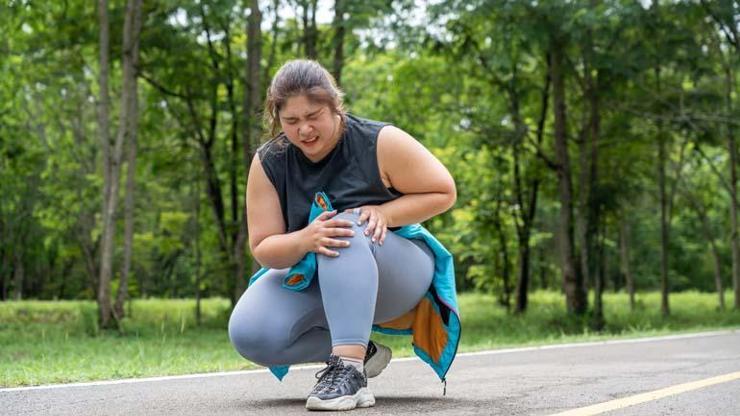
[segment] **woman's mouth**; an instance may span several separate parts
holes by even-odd
[[[313,137],[313,138],[302,141],[303,144],[306,145],[311,145],[317,142],[318,140],[318,136]]]

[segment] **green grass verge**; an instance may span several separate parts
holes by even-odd
[[[201,327],[194,324],[194,300],[157,300],[135,300],[130,309],[132,314],[123,321],[124,332],[102,332],[97,329],[95,304],[90,301],[66,301],[52,302],[28,301],[0,303],[0,386],[7,387],[137,377],[248,369],[258,367],[239,357],[230,344],[226,329],[229,312],[229,301],[222,299],[203,300],[203,321]],[[523,316],[510,315],[498,305],[492,296],[480,294],[462,294],[459,299],[463,322],[463,335],[459,351],[464,352],[507,347],[646,336],[727,328],[740,328],[740,311],[718,311],[716,295],[690,292],[671,295],[671,317],[663,318],[659,311],[660,293],[639,293],[636,310],[631,313],[625,294],[608,294],[604,296],[606,327],[600,332],[591,331],[587,318],[574,320],[565,314],[563,296],[555,292],[536,292],[531,294],[529,311]],[[373,334],[373,338],[394,347],[394,357],[413,356],[409,337]],[[732,305],[731,293],[727,295],[728,305]]]

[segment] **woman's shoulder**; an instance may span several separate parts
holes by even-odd
[[[389,125],[392,123],[357,116],[357,115],[350,113],[346,113],[347,126],[362,129],[379,129],[387,125]]]
[[[379,121],[371,119],[359,117],[353,114],[347,113],[346,115],[348,136],[352,137],[355,140],[360,140],[364,142],[376,143],[380,132],[383,128],[392,124],[384,121]]]
[[[260,158],[263,163],[269,162],[280,158],[284,156],[290,144],[290,143],[284,133],[281,133],[270,139],[257,148],[257,152]]]

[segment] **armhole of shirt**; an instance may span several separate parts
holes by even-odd
[[[270,148],[274,145],[271,140],[261,146],[257,151],[262,168],[271,183],[275,189],[278,195],[280,195],[282,187],[274,169],[272,164],[273,160],[277,155],[273,152],[277,150]]]
[[[389,123],[379,123],[381,124],[378,129],[374,139],[375,157],[374,164],[375,162],[375,170],[377,173],[377,178],[381,186],[393,193],[394,189],[393,186],[387,187],[383,181],[382,172],[380,168],[380,159],[378,151],[379,145],[379,138],[381,130],[388,127],[393,125]]]
[[[289,228],[289,218],[286,204],[285,187],[286,189],[285,178],[286,172],[280,167],[275,167],[275,162],[280,163],[279,157],[285,157],[285,153],[288,149],[276,149],[271,147],[276,145],[271,140],[261,146],[257,151],[261,165],[265,174],[275,190],[279,200],[280,207],[286,230]],[[277,154],[282,151],[282,155]]]

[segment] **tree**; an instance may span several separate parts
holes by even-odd
[[[136,167],[138,120],[138,79],[137,75],[139,64],[139,49],[142,15],[142,0],[127,3],[127,24],[124,28],[123,53],[123,87],[125,92],[122,105],[127,106],[126,117],[122,117],[122,123],[127,123],[124,127],[127,138],[127,171],[125,204],[124,208],[125,224],[124,257],[121,271],[119,287],[113,311],[118,322],[124,315],[124,303],[128,297],[128,284],[133,250],[134,220],[134,202]]]
[[[98,0],[100,31],[100,71],[99,80],[101,96],[99,122],[103,153],[103,167],[105,174],[105,182],[101,260],[99,285],[97,298],[99,314],[99,323],[101,328],[109,328],[114,317],[110,297],[115,227],[115,219],[117,208],[120,171],[123,147],[126,137],[131,135],[135,122],[131,121],[135,114],[136,81],[134,52],[138,52],[138,39],[141,26],[141,0],[128,0],[126,8],[126,15],[123,33],[123,85],[121,93],[121,115],[115,142],[112,147],[108,135],[109,123],[109,94],[108,89],[109,67],[109,21],[107,0]]]
[[[260,127],[259,111],[262,106],[262,89],[260,76],[261,72],[261,51],[262,47],[261,32],[262,15],[257,0],[250,0],[250,15],[247,25],[247,63],[245,73],[245,83],[247,87],[244,96],[243,110],[244,114],[243,143],[243,162],[248,172],[252,158],[255,139],[259,137]],[[236,292],[233,298],[238,299],[246,287],[245,270],[247,231],[247,209],[245,200],[244,209],[241,210],[241,218],[239,224],[239,232],[235,249],[236,268],[234,277]]]

